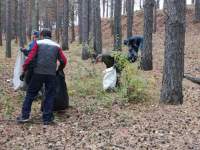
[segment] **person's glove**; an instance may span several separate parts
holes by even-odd
[[[20,76],[20,80],[23,81],[24,81],[25,73],[23,72]]]

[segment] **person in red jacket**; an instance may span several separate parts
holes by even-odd
[[[66,66],[67,60],[63,53],[61,47],[60,49],[60,45],[51,40],[51,31],[48,29],[43,29],[43,30],[40,35],[42,39],[36,42],[35,43],[28,56],[24,63],[23,68],[24,73],[21,76],[21,80],[24,76],[24,74],[27,70],[30,63],[36,58],[34,70],[33,68],[33,77],[32,77],[27,90],[25,99],[23,103],[21,115],[17,118],[17,122],[20,123],[24,123],[29,121],[32,103],[34,99],[37,95],[44,83],[45,87],[45,98],[43,108],[43,121],[44,125],[47,125],[53,123],[54,116],[53,115],[53,105],[55,97],[56,87],[56,76],[57,60],[61,61],[60,62],[60,65],[57,70],[61,70]]]

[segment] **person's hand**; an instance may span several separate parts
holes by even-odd
[[[20,76],[20,80],[23,81],[24,81],[25,73],[23,72]]]

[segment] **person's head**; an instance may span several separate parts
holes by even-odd
[[[40,35],[39,31],[35,31],[35,29],[32,33],[32,39],[34,40],[38,40],[38,39]]]
[[[126,39],[128,40],[124,40],[124,45],[129,46],[127,47],[134,46],[136,44],[136,40],[134,39]]]
[[[45,28],[41,31],[40,35],[41,39],[47,38],[51,38],[52,36],[51,30],[47,28]]]

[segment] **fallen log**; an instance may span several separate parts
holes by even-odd
[[[188,75],[184,75],[184,78],[188,80],[192,81],[192,82],[197,84],[200,85],[200,78],[194,77]]]

